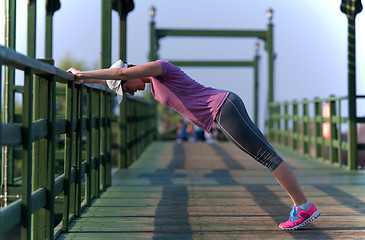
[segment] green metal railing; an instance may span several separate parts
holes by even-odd
[[[277,143],[285,146],[301,154],[323,160],[329,159],[330,163],[340,166],[346,165],[350,171],[358,168],[357,158],[353,158],[352,155],[357,155],[357,151],[365,150],[365,144],[358,144],[356,141],[356,153],[349,153],[354,148],[345,133],[349,130],[349,125],[348,110],[342,111],[348,98],[346,97],[330,97],[330,98],[287,102],[270,104],[270,116],[269,120],[272,127],[268,129],[268,135],[271,142]],[[330,128],[330,135],[327,140],[323,135],[323,122],[329,122]],[[327,101],[329,103],[330,117],[323,117],[323,107]],[[365,118],[357,117],[357,123],[365,123]],[[357,98],[362,98],[365,96],[357,96]]]
[[[68,231],[69,224],[72,219],[79,216],[83,208],[92,204],[93,199],[99,197],[101,192],[111,185],[111,163],[112,149],[116,149],[119,155],[123,155],[118,162],[118,167],[127,167],[155,137],[156,131],[156,116],[154,103],[134,97],[128,97],[122,107],[119,116],[114,116],[111,107],[111,102],[114,95],[107,87],[94,88],[74,84],[74,76],[47,63],[20,54],[11,49],[0,46],[0,69],[4,66],[15,68],[24,72],[24,86],[18,91],[22,92],[22,114],[20,123],[8,123],[0,124],[0,145],[20,148],[13,156],[21,159],[21,177],[17,183],[9,187],[9,195],[19,195],[20,199],[10,197],[10,204],[0,210],[0,236],[20,224],[21,228],[21,239],[53,239],[60,231]],[[66,109],[64,115],[56,115],[56,81],[64,86]],[[55,221],[55,204],[59,198],[62,202],[62,220],[58,225]],[[112,136],[112,128],[122,129],[125,135],[122,142],[114,143]],[[55,164],[57,159],[62,159],[64,171],[60,174],[55,173]],[[55,141],[61,136],[65,136],[64,147],[60,150]]]

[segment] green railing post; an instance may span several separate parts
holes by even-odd
[[[105,169],[106,173],[105,187],[108,187],[112,185],[111,178],[112,164],[111,159],[112,161],[111,154],[111,142],[112,138],[111,136],[112,132],[111,128],[112,124],[111,115],[112,111],[111,102],[112,104],[111,98],[111,94],[107,93],[105,93],[105,101],[104,99],[105,105],[104,107],[105,111],[105,139],[105,146],[106,150],[105,154],[106,160],[106,165]]]
[[[322,106],[321,102],[318,97],[315,98],[314,107],[314,117],[315,121],[314,125],[315,139],[315,156],[317,159],[322,158],[324,157],[322,153],[322,151],[324,147],[322,143],[323,143],[322,128],[323,119],[322,116]]]
[[[298,146],[299,130],[298,126],[299,124],[298,117],[299,119],[298,106],[298,102],[294,101],[292,104],[293,111],[292,115],[293,123],[293,135],[292,133],[293,150],[298,151]]]
[[[101,189],[100,190],[101,182],[101,165],[102,167],[101,160],[101,135],[101,123],[102,125],[101,118],[101,95],[101,91],[102,90],[98,89],[96,91],[96,96],[98,101],[97,108],[97,113],[96,117],[97,119],[96,134],[97,138],[96,139],[96,144],[97,152],[96,150],[97,162],[97,173],[96,184],[96,188],[97,198],[98,196],[99,198]]]
[[[337,147],[338,149],[337,132],[337,125],[336,123],[338,118],[336,116],[336,101],[335,99],[332,99],[329,101],[330,105],[330,135],[329,152],[329,156],[331,164],[338,163],[338,155]],[[333,94],[330,98],[334,98]]]
[[[100,151],[99,147],[100,141],[99,143],[100,137],[100,95],[98,94],[99,90],[95,89],[91,89],[91,96],[93,100],[95,100],[93,105],[91,106],[92,116],[92,122],[93,126],[91,132],[92,130],[92,135],[91,142],[92,140],[91,150],[93,162],[92,164],[91,175],[92,180],[91,193],[94,198],[98,198],[100,194],[99,188],[100,180]]]
[[[53,125],[55,121],[52,114],[54,110],[52,108],[52,97],[55,86],[53,86],[56,77],[52,76],[49,78],[34,77],[37,83],[34,87],[34,105],[38,106],[37,110],[39,110],[33,114],[34,121],[42,122],[43,121],[47,121],[49,138],[42,138],[33,144],[33,183],[32,191],[35,191],[40,188],[46,189],[46,207],[42,208],[32,216],[33,220],[32,226],[34,239],[50,239],[53,237],[54,221],[54,171],[55,173],[54,164],[54,127]],[[54,64],[53,60],[49,59],[40,61],[46,62],[52,65]],[[40,129],[37,134],[41,133]]]
[[[288,102],[284,102],[284,145],[287,147],[289,147],[289,123],[288,106]]]
[[[310,153],[310,125],[309,116],[308,105],[308,101],[305,99],[302,105],[302,113],[303,117],[302,115],[303,122],[302,120],[303,138],[303,151],[304,155],[309,155]]]
[[[32,190],[32,137],[33,133],[32,129],[33,111],[33,70],[29,68],[25,69],[24,85],[23,108],[23,146],[22,169],[22,208],[21,236],[22,240],[31,240],[31,220],[32,200],[31,196]]]
[[[100,92],[100,122],[101,120],[100,127],[100,157],[101,161],[100,170],[100,189],[103,191],[107,190],[106,189],[106,172],[107,166],[106,168],[107,162],[107,150],[106,143],[107,145],[106,138],[106,129],[107,131],[106,124],[106,104],[105,106],[106,99],[105,95],[106,96],[105,92]]]
[[[14,89],[15,81],[15,69],[10,67],[4,66],[4,73],[3,104],[2,121],[5,123],[14,123],[15,103]],[[13,147],[9,146],[4,146],[2,156],[2,169],[0,173],[1,179],[1,186],[3,186],[6,191],[3,195],[6,195],[3,200],[4,206],[7,205],[7,188],[4,184],[13,185],[14,183],[14,151]],[[16,36],[16,1],[5,1],[5,14],[6,18],[5,31],[5,46],[15,50]],[[5,176],[7,180],[6,184],[4,180]],[[3,171],[7,171],[6,173]]]
[[[129,105],[129,101],[127,97],[126,98],[123,104],[120,105],[119,110],[120,110],[118,118],[118,168],[126,168],[127,166],[127,130],[126,126],[127,122],[127,106]]]
[[[337,101],[337,116],[338,120],[337,135],[338,148],[337,149],[337,157],[339,166],[342,166],[342,148],[343,150],[342,143],[342,134],[341,125],[343,121],[342,122],[341,111],[341,101],[339,98]]]
[[[87,160],[86,181],[86,186],[85,190],[86,194],[86,202],[87,206],[91,206],[92,194],[92,173],[92,161],[93,163],[92,157],[93,159],[92,150],[92,140],[93,136],[92,127],[92,109],[93,103],[92,94],[92,90],[91,88],[87,88],[87,118],[88,116],[87,123],[87,157],[86,162]]]
[[[84,86],[82,85],[78,85],[76,86],[77,94],[77,116],[78,120],[77,131],[76,140],[77,144],[76,149],[77,154],[78,154],[76,166],[77,170],[76,178],[75,201],[75,215],[76,217],[80,217],[81,215],[82,189],[82,180],[83,176],[82,175],[81,177],[83,157],[82,159],[83,153],[83,121],[84,115],[83,117],[84,101],[83,94],[84,90]]]
[[[63,215],[63,231],[67,232],[68,230],[69,215],[72,197],[71,196],[71,167],[74,149],[74,143],[73,145],[74,139],[73,125],[74,107],[74,82],[68,82],[66,92],[66,116],[67,124],[65,140],[64,159],[64,192]]]

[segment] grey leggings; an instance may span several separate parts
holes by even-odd
[[[263,165],[269,168],[271,172],[277,168],[283,160],[275,151],[271,145],[269,144],[264,136],[251,120],[240,97],[233,93],[230,93],[220,109],[215,120],[227,137],[238,147]]]

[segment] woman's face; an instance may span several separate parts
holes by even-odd
[[[130,79],[125,82],[122,86],[123,92],[130,93],[128,94],[134,95],[134,93],[140,90],[141,91],[143,91],[145,89],[145,85],[148,81],[149,83],[149,78],[143,78],[141,79]]]

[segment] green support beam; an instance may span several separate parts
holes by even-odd
[[[60,9],[61,5],[59,0],[47,0],[46,3],[46,22],[45,27],[46,25],[45,42],[45,58],[51,59],[53,55],[53,50],[52,52],[53,44],[53,16],[56,11]]]
[[[268,53],[268,99],[267,108],[269,108],[270,103],[273,103],[274,99],[274,62],[273,31],[273,24],[271,23],[273,10],[269,9],[267,13],[269,21],[268,28],[267,30],[217,30],[195,29],[169,29],[157,28],[154,20],[156,9],[151,6],[150,11],[151,20],[150,25],[150,47],[149,60],[154,61],[158,59],[159,40],[167,36],[172,37],[176,36],[193,37],[230,37],[253,38],[258,38],[265,41],[265,48]],[[245,62],[233,62],[227,61],[225,64],[223,61],[217,62],[219,61],[170,61],[179,66],[255,66],[255,63]],[[255,103],[255,110],[257,113],[257,106]],[[273,127],[269,125],[269,130]],[[255,123],[257,124],[257,119],[255,119]],[[256,87],[256,80],[255,85]]]
[[[255,65],[254,61],[180,61],[168,60],[173,64],[178,66],[193,67],[252,67]]]
[[[27,30],[27,55],[30,57],[35,58],[36,56],[36,0],[29,0],[28,3],[28,11]]]

